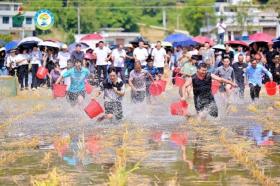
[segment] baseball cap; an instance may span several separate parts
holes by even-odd
[[[63,49],[67,49],[69,47],[65,44],[63,44],[61,48]]]

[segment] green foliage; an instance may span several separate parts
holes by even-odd
[[[67,42],[67,44],[71,44],[71,43],[75,42],[75,38],[73,33],[71,32],[67,34],[66,44]]]
[[[186,6],[183,11],[183,18],[182,18],[186,29],[193,35],[198,35],[199,33],[200,28],[206,25],[206,19],[209,18],[209,22],[215,20],[214,13],[214,6],[213,6],[215,1],[213,0],[189,0]]]
[[[6,43],[12,41],[12,39],[13,39],[11,35],[4,34],[0,34],[0,40],[2,40],[6,42]]]

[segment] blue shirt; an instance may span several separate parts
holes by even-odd
[[[155,80],[155,77],[158,73],[158,69],[155,67],[154,66],[150,67],[147,65],[144,69],[148,71],[152,76]]]
[[[262,65],[259,64],[255,67],[257,68],[253,68],[250,64],[247,68],[246,71],[246,75],[249,83],[252,83],[250,84],[261,86],[262,84],[263,73],[264,73],[268,76],[269,76],[270,80],[272,78],[272,74]]]
[[[88,76],[89,74],[89,70],[85,68],[82,68],[81,71],[78,71],[75,67],[66,71],[63,75],[64,79],[66,77],[70,77],[71,81],[71,83],[68,91],[73,93],[80,92],[85,90],[85,80]]]

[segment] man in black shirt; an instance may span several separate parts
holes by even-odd
[[[233,51],[230,50],[230,46],[228,45],[226,45],[226,49],[223,53],[222,55],[223,59],[225,58],[229,58],[230,60],[230,66],[232,63],[234,58],[234,54]]]
[[[265,52],[265,56],[267,61],[267,66],[265,67],[267,67],[269,71],[273,73],[274,69],[275,69],[275,65],[273,61],[273,60],[276,55],[280,55],[279,54],[274,48],[273,50],[273,43],[271,42],[272,43],[268,43],[268,51]]]
[[[204,118],[207,116],[204,114],[208,114],[213,117],[218,117],[218,109],[213,95],[211,91],[212,81],[212,79],[221,82],[228,84],[230,84],[236,88],[236,84],[229,80],[224,79],[217,76],[213,74],[207,72],[207,65],[204,63],[200,63],[202,64],[199,64],[197,69],[197,73],[192,76],[192,78],[189,78],[185,83],[182,88],[183,92],[181,99],[185,100],[184,94],[186,96],[185,92],[187,87],[192,85],[193,87],[193,91],[195,108],[199,115],[199,118],[203,117]]]
[[[234,71],[234,76],[236,84],[237,83],[239,90],[239,94],[240,98],[244,98],[244,94],[245,84],[244,79],[245,81],[245,72],[248,65],[245,63],[244,62],[244,56],[241,54],[239,54],[238,58],[238,62],[233,64],[232,66]]]

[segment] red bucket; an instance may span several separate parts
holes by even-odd
[[[91,93],[93,89],[91,85],[87,82],[85,84],[85,89],[87,94],[91,94]]]
[[[154,82],[150,85],[149,89],[149,93],[153,96],[159,96],[162,92],[163,91],[161,85],[159,83],[155,82]]]
[[[272,96],[276,94],[277,88],[277,83],[275,82],[269,82],[265,83],[265,85],[266,91],[269,96]]]
[[[67,85],[59,84],[54,84],[53,87],[53,95],[55,98],[58,97],[64,97],[66,94]]]
[[[185,79],[181,77],[177,76],[175,78],[175,85],[179,87],[182,87],[184,85],[185,81]]]
[[[104,112],[103,108],[101,106],[97,101],[93,99],[84,110],[86,113],[91,119],[95,117]]]
[[[163,80],[158,80],[157,83],[162,87],[162,91],[165,91],[166,87],[167,81]]]
[[[219,91],[220,83],[219,81],[213,80],[212,83],[211,90],[213,95],[217,93]]]
[[[173,103],[170,106],[170,110],[172,115],[176,115],[185,116],[187,113],[188,103],[185,101],[181,101]]]
[[[181,132],[175,132],[171,134],[170,139],[172,142],[178,145],[186,145],[188,142],[188,138],[187,133]]]
[[[36,74],[37,78],[42,79],[44,79],[48,73],[48,69],[42,66],[40,67],[39,67]]]

